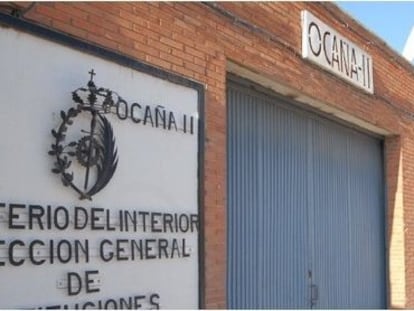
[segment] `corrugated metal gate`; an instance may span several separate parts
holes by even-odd
[[[293,108],[278,98],[254,90],[243,84],[228,80],[227,102],[228,108],[228,254],[227,296],[229,308],[384,308],[386,304],[385,273],[385,251],[382,144],[379,140],[300,109]]]

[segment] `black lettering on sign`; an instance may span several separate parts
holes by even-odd
[[[154,126],[151,110],[149,106],[146,106],[145,111],[144,119],[143,123],[145,126],[148,122],[149,119],[150,122],[152,127]]]
[[[356,53],[355,49],[353,47],[351,55],[351,78],[353,79],[354,74],[356,74],[356,80],[359,81],[358,66],[357,62]]]
[[[60,240],[57,245],[57,257],[61,263],[68,263],[72,258],[72,248],[71,244],[68,240],[62,239],[64,240]]]
[[[370,72],[370,59],[368,56],[366,59],[367,64],[366,62],[367,66],[367,84],[368,88],[371,88]]]
[[[132,303],[132,297],[128,297],[128,302],[125,297],[124,299],[123,297],[121,298],[120,299],[120,309],[123,310],[128,309],[132,309],[133,304]]]
[[[121,209],[119,212],[119,227],[121,232],[124,231],[124,223],[123,216],[123,212]]]
[[[106,211],[106,230],[109,231],[115,231],[115,226],[113,226],[111,227],[110,221],[111,217],[110,215],[110,211],[108,208]]]
[[[187,133],[187,117],[184,113],[183,118],[183,132],[186,133]]]
[[[95,283],[93,276],[98,275],[100,271],[96,270],[86,270],[84,273],[84,283],[82,280],[82,276],[79,274],[75,272],[71,272],[67,273],[68,294],[69,296],[73,296],[77,295],[82,291],[83,287],[85,288],[85,292],[88,293],[93,293],[101,291],[98,287],[94,288],[93,286]]]
[[[93,301],[88,301],[80,303],[76,302],[45,306],[37,307],[37,309],[80,309],[100,309],[98,310],[107,309],[139,309],[143,308],[150,309],[160,309],[160,295],[157,293],[151,293],[147,295],[138,294],[130,296],[124,297],[119,297],[115,298],[113,297],[100,299]],[[80,275],[76,274],[80,279]],[[34,309],[33,308],[24,308],[27,309]],[[77,278],[75,276],[74,280]]]
[[[25,226],[22,224],[16,224],[15,220],[19,220],[19,214],[14,210],[17,209],[25,209],[25,205],[19,204],[10,204],[9,207],[9,219],[8,223],[9,225],[9,229],[25,229]]]
[[[155,213],[151,213],[151,231],[154,232],[162,232],[162,229],[157,227],[159,223],[159,222],[157,218],[161,216],[163,214],[154,212]]]
[[[341,72],[349,76],[350,72],[350,56],[349,47],[348,43],[342,40],[340,40],[340,52],[341,58],[340,56],[341,66]]]
[[[75,207],[74,210],[74,228],[77,230],[85,229],[88,223],[88,213],[86,209],[82,207]],[[83,222],[82,220],[83,218]]]
[[[77,295],[81,292],[82,288],[82,281],[81,277],[78,273],[74,272],[70,272],[67,274],[68,290],[68,295],[71,296]]]
[[[47,228],[50,230],[52,227],[52,216],[51,207],[49,204],[47,207]]]
[[[331,33],[328,31],[326,31],[323,36],[323,45],[324,55],[326,60],[329,65],[331,65],[331,59],[329,59],[328,55],[329,55],[327,51],[327,43],[328,39],[326,39],[331,37]]]
[[[179,232],[179,224],[178,220],[179,216],[176,212],[174,215],[175,231],[175,232]]]
[[[0,246],[3,245],[5,245],[5,241],[4,240],[0,240]],[[0,261],[0,266],[5,266],[5,262],[4,261]]]
[[[95,309],[95,304],[91,302],[87,302],[83,305],[82,309],[89,309],[90,306],[92,310],[94,307]]]
[[[146,259],[155,259],[156,257],[156,255],[152,253],[151,255],[151,253],[154,248],[154,246],[149,244],[155,244],[156,240],[154,239],[146,239],[145,241],[145,245]]]
[[[105,209],[101,208],[91,208],[91,229],[94,230],[104,230],[104,226],[103,225],[99,225],[98,223],[100,219],[99,213],[103,213]]]
[[[93,288],[90,286],[94,284],[94,280],[91,277],[91,276],[96,275],[100,272],[97,270],[87,270],[89,271],[85,271],[86,289],[86,293],[100,292],[99,291],[101,290],[98,288]]]
[[[106,309],[115,310],[113,309],[118,309],[116,301],[112,299],[110,299],[106,301],[104,307]]]
[[[107,262],[111,261],[114,255],[114,253],[112,251],[108,252],[106,256],[105,256],[104,252],[104,248],[105,244],[111,245],[112,247],[113,243],[109,240],[105,239],[100,244],[100,257],[103,261]]]
[[[174,124],[174,127],[177,132],[177,129],[178,131],[176,122],[173,112],[171,112],[169,113],[168,124],[168,130],[172,130],[171,129]]]
[[[178,131],[177,116],[180,123],[180,129],[184,134],[189,133],[193,136],[194,130],[194,117],[187,116],[186,114],[176,115],[171,111],[167,111],[164,106],[158,105],[155,108],[148,105],[142,105],[136,102],[130,104],[120,97],[115,107],[115,111],[113,111],[121,121],[130,118],[134,124],[150,125],[152,127]]]
[[[159,106],[158,105],[155,109],[156,119],[155,124],[156,122],[156,127],[158,128],[160,124],[160,121],[162,121],[163,128],[166,129],[166,112],[164,108],[165,107]]]
[[[173,238],[175,239],[172,239],[172,247],[171,258],[174,258],[175,251],[176,252],[178,257],[180,257],[180,253],[178,244],[177,239]]]
[[[143,232],[146,232],[146,218],[149,214],[149,212],[141,212],[137,213],[141,216],[142,216]]]
[[[15,246],[20,246],[24,247],[26,245],[20,240],[14,240],[9,244],[8,253],[10,263],[14,266],[20,266],[24,263],[24,259],[22,257],[20,260],[16,260],[15,257],[14,253],[15,249]]]
[[[59,206],[55,209],[54,214],[54,225],[57,229],[62,230],[64,230],[68,228],[70,219],[69,218],[69,214],[68,210],[64,207],[63,206]]]
[[[45,212],[43,207],[39,205],[29,205],[29,229],[33,229],[33,220],[36,219],[37,221],[37,226],[38,226],[40,230],[44,230],[42,219],[43,215],[44,217]]]
[[[141,260],[143,259],[143,253],[142,240],[132,240],[131,243],[131,257],[133,261],[135,258],[135,249],[138,252]]]
[[[173,215],[168,213],[164,213],[163,216],[163,232],[167,232],[167,225],[168,227],[170,232],[173,232],[172,221],[173,223]]]
[[[43,264],[46,260],[45,259],[37,260],[37,258],[35,256],[35,251],[34,249],[36,244],[37,244],[41,246],[45,246],[44,242],[40,240],[35,240],[31,242],[29,248],[29,257],[31,262],[35,265],[39,265]]]
[[[164,253],[165,258],[169,258],[168,251],[168,240],[164,239],[159,239],[158,243],[158,247],[159,251],[158,257],[161,259]]]
[[[52,240],[50,240],[49,247],[50,254],[49,256],[50,264],[54,264],[54,256],[55,258],[54,251],[54,241]]]
[[[160,300],[160,295],[155,293],[150,296],[150,302],[151,306],[155,307],[155,309],[160,309],[159,298]]]
[[[128,105],[126,101],[120,98],[116,106],[116,113],[118,117],[120,120],[124,120],[128,118]],[[122,108],[121,106],[123,106],[123,110]]]
[[[74,243],[75,263],[79,263],[80,260],[79,260],[81,253],[80,255],[80,251],[82,252],[84,257],[85,257],[85,262],[88,263],[89,261],[89,240],[84,240],[84,243],[78,240],[75,240]]]
[[[179,221],[180,231],[185,233],[186,232],[189,230],[189,219],[187,215],[185,214],[181,214],[179,217]]]
[[[141,295],[137,296],[134,296],[134,309],[138,309],[142,307],[142,304],[141,306],[140,300],[146,299],[145,298],[145,296]]]
[[[136,211],[124,211],[125,223],[125,231],[129,231],[130,224],[132,224],[133,228],[134,228],[134,232],[137,232],[138,228],[137,215]]]
[[[334,68],[334,65],[336,62],[337,66],[337,70],[340,71],[339,58],[339,51],[338,47],[337,38],[338,37],[334,36],[332,42],[332,52],[331,50],[332,55],[331,60],[332,58],[332,68]]]
[[[133,103],[131,106],[131,118],[134,123],[140,123],[142,119],[138,118],[137,114],[139,114],[135,111],[138,109],[139,110],[142,108],[140,104],[136,103]]]
[[[192,214],[190,215],[191,227],[191,232],[198,231],[198,215],[196,214]]]
[[[116,258],[119,262],[120,261],[128,260],[128,256],[123,256],[125,253],[126,252],[124,247],[120,244],[124,244],[129,242],[128,241],[127,239],[117,239],[116,242]]]
[[[366,55],[362,54],[362,66],[361,70],[362,68],[363,78],[363,86],[366,86],[366,77],[365,73],[366,75],[365,66],[365,56]]]
[[[318,26],[315,22],[311,22],[308,27],[308,35],[309,45],[312,52],[315,56],[319,56],[321,52],[321,35],[320,30]],[[312,37],[312,31],[316,31],[316,33],[318,37],[319,40],[317,48],[315,50],[312,42],[313,42]]]
[[[182,241],[182,257],[190,257],[190,253],[187,253],[186,250],[186,239],[183,238]]]

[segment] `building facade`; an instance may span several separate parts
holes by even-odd
[[[90,62],[97,73],[95,79],[92,71],[90,81],[97,82],[110,65],[98,63],[100,58],[189,89],[188,96],[164,90],[164,84],[139,78],[123,69],[108,69],[107,85],[118,78],[113,73],[120,72],[119,92],[133,98],[134,83],[157,87],[174,103],[171,107],[163,106],[164,112],[145,108],[155,104],[156,90],[135,105],[126,100],[121,112],[118,104],[115,108],[121,120],[129,110],[133,123],[148,122],[157,127],[156,115],[163,119],[163,130],[180,127],[192,142],[174,142],[168,152],[177,148],[193,156],[185,160],[191,168],[187,182],[196,186],[188,196],[196,209],[180,211],[183,222],[173,231],[174,213],[148,211],[148,222],[164,225],[165,240],[157,239],[161,269],[182,271],[158,293],[156,288],[163,278],[146,275],[129,281],[127,288],[138,284],[156,289],[143,295],[148,307],[255,308],[414,308],[414,263],[412,255],[414,242],[414,109],[411,97],[414,92],[414,73],[412,65],[332,3],[225,3],[161,3],[157,2],[121,3],[5,3],[1,5],[0,30],[8,44],[41,40],[79,51],[80,55],[68,56],[62,52],[60,64],[54,64],[54,46],[34,42],[32,46],[45,46],[44,59],[37,59],[29,44],[23,54],[2,54],[3,65],[10,64],[10,71],[2,71],[3,82],[12,87],[37,63],[42,65],[38,72],[52,68],[68,69],[73,77],[76,71],[86,81],[84,69]],[[7,212],[9,240],[21,233],[19,208],[11,203],[24,200],[23,192],[10,195],[3,191],[1,200]],[[9,257],[0,268],[11,277],[22,280],[23,276],[12,271],[19,262],[13,250],[34,249],[42,243],[19,245],[26,239],[3,242]],[[93,292],[89,276],[97,274],[91,265],[86,276],[69,274],[87,289],[83,301],[105,292],[108,297],[114,287],[102,285],[101,293]],[[171,238],[177,243],[177,257],[195,259],[177,267],[171,265],[174,250],[168,254],[164,241]],[[125,302],[93,303],[88,307],[136,307],[141,304],[125,298]],[[126,244],[118,239],[117,248],[109,248],[120,262],[129,256],[123,250]],[[70,288],[62,297],[71,308],[71,298],[79,298],[81,285]],[[41,228],[41,208],[28,208],[27,212]],[[167,229],[181,234],[198,233],[198,238],[172,238]],[[180,241],[192,241],[199,251],[192,254]],[[180,289],[186,293],[177,304],[169,303]],[[117,269],[115,264],[99,280],[103,282]],[[2,307],[34,306],[32,302],[23,304],[8,303]],[[66,80],[69,93],[80,86]],[[57,299],[37,302],[39,306],[56,303]],[[100,252],[101,259],[110,261],[111,253]],[[75,61],[93,54],[83,65]],[[114,242],[103,240],[101,247],[113,246]],[[96,195],[85,190],[79,192],[81,196]],[[82,163],[82,150],[79,146],[77,159]],[[10,149],[17,143],[8,135]],[[108,187],[115,183],[119,165]],[[26,261],[36,264],[41,260],[33,257]],[[4,97],[13,106],[14,97]],[[198,116],[198,131],[192,122]],[[25,54],[25,66],[18,64]],[[92,140],[86,146],[91,155]],[[179,170],[186,176],[186,164]],[[150,194],[142,206],[153,199]],[[28,262],[26,276],[32,272]],[[75,59],[65,64],[66,57]],[[152,174],[142,170],[144,176]]]

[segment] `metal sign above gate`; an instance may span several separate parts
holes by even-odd
[[[362,49],[346,38],[328,26],[305,9],[302,13],[302,57],[309,60],[352,84],[362,89],[371,94],[374,94],[373,69],[373,64],[372,57]]]

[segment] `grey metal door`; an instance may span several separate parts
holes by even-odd
[[[312,282],[318,291],[318,296],[314,303],[316,308],[382,308],[386,306],[385,276],[385,245],[383,195],[382,149],[380,141],[366,135],[346,129],[331,122],[312,120],[311,166],[312,182],[309,186],[312,194],[313,233],[312,262]]]
[[[385,308],[385,293],[383,181],[381,141],[298,109],[290,108],[278,98],[253,90],[243,83],[229,81],[227,94],[228,112],[228,257],[227,294],[228,308]]]

